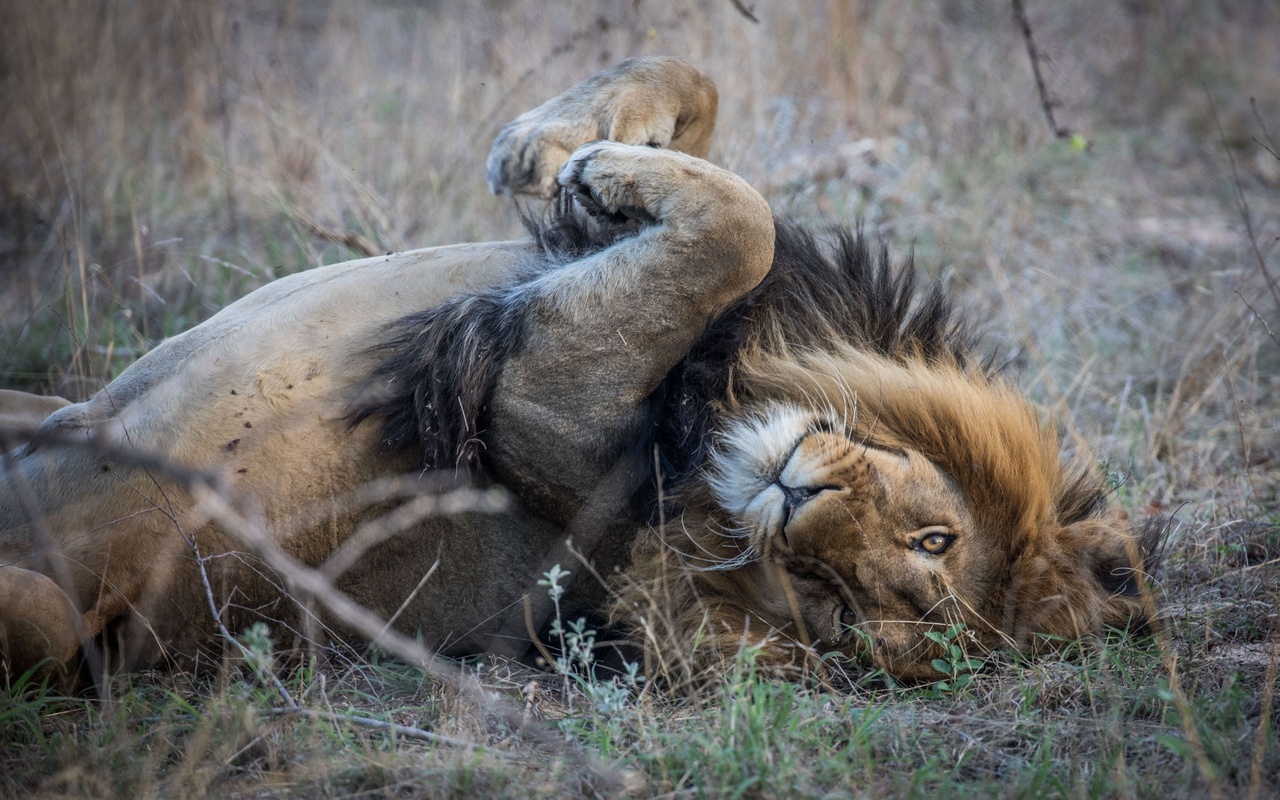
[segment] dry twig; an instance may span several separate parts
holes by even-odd
[[[81,434],[0,426],[0,445],[9,448],[26,443],[42,447],[71,447],[107,460],[155,472],[184,485],[198,508],[250,553],[283,578],[294,594],[320,603],[332,616],[372,643],[396,657],[418,666],[429,676],[455,689],[460,695],[532,741],[549,748],[605,785],[619,787],[626,783],[621,773],[548,729],[528,721],[518,705],[487,690],[474,675],[434,653],[414,639],[389,629],[386,621],[341,593],[321,571],[306,567],[284,552],[270,536],[258,514],[239,512],[235,505],[245,503],[219,474],[172,465],[165,460]],[[215,602],[209,594],[210,609],[221,631],[243,654],[247,651],[222,625]],[[276,687],[292,714],[297,705],[278,680]],[[385,724],[371,720],[354,724],[381,728]],[[203,573],[204,562],[201,552],[193,550]],[[206,576],[205,589],[211,592]]]
[[[318,237],[342,246],[368,257],[385,254],[387,252],[381,249],[362,235],[353,231],[338,231],[325,227],[309,214],[300,210],[294,210],[292,216],[297,221]]]
[[[1069,139],[1073,133],[1068,129],[1059,125],[1055,118],[1053,107],[1058,103],[1049,97],[1040,67],[1041,58],[1035,44],[1031,28],[1022,0],[1012,0],[1014,17],[1021,30],[1031,64],[1041,104],[1051,130],[1058,139]]]
[[[736,10],[750,21],[759,24],[759,19],[753,14],[753,8],[747,6],[740,0],[730,0],[731,3]]]
[[[511,753],[486,747],[481,744],[436,733],[419,728],[392,723],[366,717],[353,716],[302,708],[294,706],[271,708],[271,713],[276,716],[293,716],[344,724],[385,732],[403,738],[425,741],[471,750],[484,750],[487,754],[504,759],[513,759],[518,758]]]

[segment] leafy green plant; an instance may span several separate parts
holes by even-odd
[[[601,679],[596,675],[595,664],[596,630],[589,628],[584,618],[565,622],[562,616],[560,600],[565,590],[560,582],[571,573],[556,564],[537,583],[546,588],[554,608],[554,616],[548,631],[558,638],[560,654],[554,658],[554,668],[568,686],[575,687],[584,695],[593,709],[606,718],[611,719],[628,712],[630,695],[639,690],[644,678],[639,672],[639,664],[623,660],[623,674]],[[573,702],[572,692],[568,692],[570,708]]]
[[[957,694],[968,687],[976,673],[982,669],[983,664],[981,660],[968,657],[963,644],[969,637],[969,633],[963,623],[952,623],[943,631],[929,631],[923,635],[942,649],[945,656],[931,660],[931,667],[946,677],[930,685],[931,692],[936,696]]]

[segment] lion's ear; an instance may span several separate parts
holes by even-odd
[[[1074,639],[1092,633],[1099,633],[1106,627],[1144,627],[1150,618],[1150,605],[1143,579],[1143,553],[1122,517],[1109,519],[1090,519],[1060,528],[1054,533],[1043,536],[1027,547],[1013,563],[1006,629],[1014,638],[1019,647],[1027,647],[1039,635]]]

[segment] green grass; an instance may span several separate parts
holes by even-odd
[[[1163,676],[1163,658],[1153,641],[1117,640],[1079,644],[1051,663],[1002,663],[957,693],[863,685],[837,690],[762,679],[747,658],[718,685],[696,698],[676,699],[646,692],[607,714],[592,707],[582,684],[502,663],[482,670],[489,685],[528,702],[530,715],[559,729],[571,749],[590,753],[608,767],[604,777],[522,743],[520,733],[481,717],[462,716],[449,692],[402,663],[299,669],[284,673],[289,690],[322,719],[275,713],[281,699],[242,672],[204,684],[147,674],[117,684],[111,701],[69,700],[36,688],[9,694],[1,760],[9,791],[132,796],[224,796],[248,788],[293,796],[345,796],[400,791],[457,797],[476,790],[511,797],[577,794],[584,782],[619,779],[644,793],[699,797],[783,797],[840,794],[911,797],[1108,797],[1118,793],[1140,797],[1198,797],[1213,787],[1233,794],[1248,787],[1256,727],[1257,680],[1236,673],[1185,688],[1198,746],[1189,743],[1187,725]],[[415,741],[341,721],[355,716],[450,733],[466,727],[469,747]],[[1263,778],[1274,783],[1280,764],[1272,731],[1261,764]]]

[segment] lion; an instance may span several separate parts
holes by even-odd
[[[516,119],[497,136],[486,166],[492,192],[560,199],[523,240],[436,247],[321,267],[273,281],[148,353],[87,401],[55,409],[4,457],[0,486],[0,636],[7,675],[46,670],[74,683],[88,670],[221,664],[222,634],[267,619],[278,638],[353,633],[291,595],[287,581],[245,544],[255,534],[332,579],[336,590],[444,654],[523,652],[553,608],[537,579],[558,563],[573,568],[559,613],[606,615],[632,632],[652,670],[677,681],[713,670],[745,647],[784,673],[834,652],[907,681],[937,678],[933,632],[958,622],[982,648],[1028,648],[1041,636],[1072,638],[1146,620],[1140,540],[1089,461],[1064,455],[1053,422],[976,354],[976,340],[939,287],[917,289],[912,267],[895,268],[854,232],[828,243],[781,219],[744,179],[706,160],[719,101],[713,81],[680,59],[630,58]],[[244,526],[216,514],[191,478],[216,479]],[[22,415],[41,404],[12,402]]]

